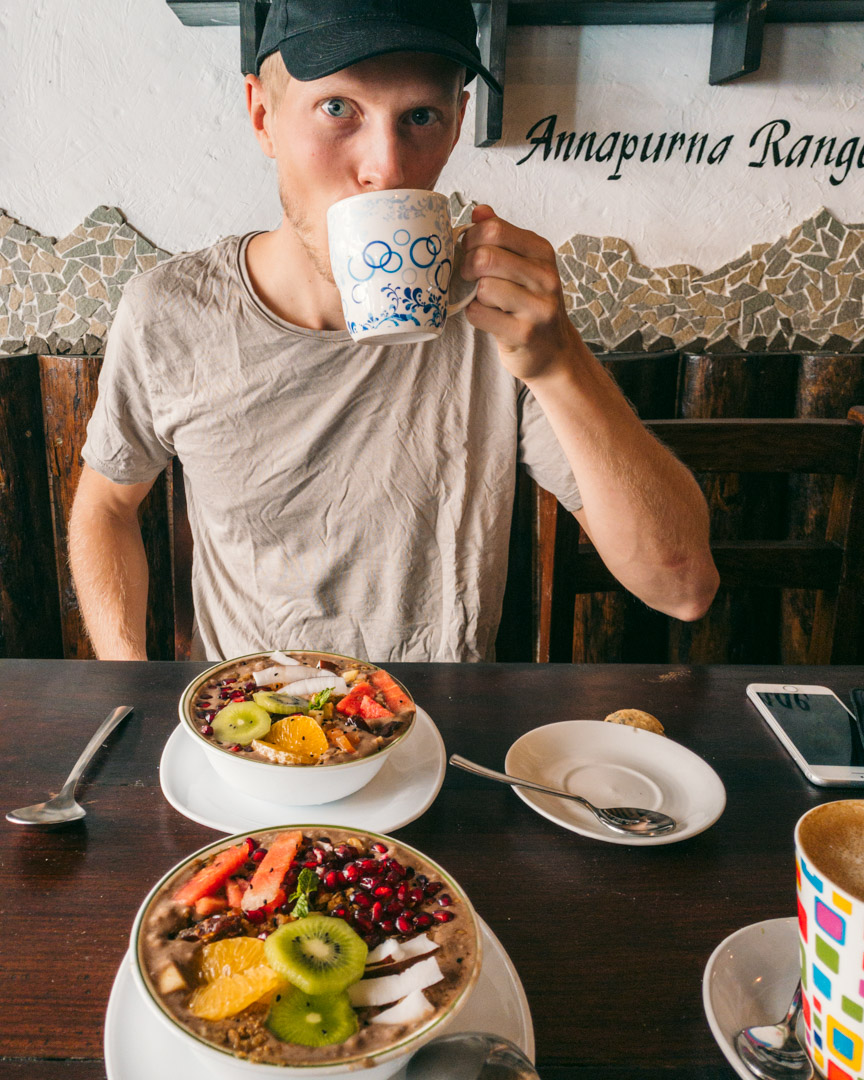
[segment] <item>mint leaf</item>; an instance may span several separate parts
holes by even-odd
[[[310,699],[310,709],[319,710],[327,703],[332,694],[332,688],[327,688],[313,695]]]
[[[319,880],[315,872],[305,867],[299,875],[295,890],[289,898],[287,902],[296,901],[291,913],[294,918],[305,918],[309,913],[309,903],[311,895],[317,891],[319,886]]]

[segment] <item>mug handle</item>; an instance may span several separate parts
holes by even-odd
[[[447,311],[448,317],[452,314],[458,313],[470,304],[475,298],[477,294],[479,283],[475,282],[473,287],[466,296],[457,302],[451,304],[448,301]],[[471,223],[466,223],[456,226],[453,230],[453,235],[454,247],[464,231],[471,227]]]

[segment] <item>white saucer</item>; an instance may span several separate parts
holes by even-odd
[[[205,753],[179,725],[167,740],[160,762],[160,780],[163,793],[170,804],[186,817],[210,828],[231,834],[313,817],[317,824],[347,824],[370,831],[386,833],[401,827],[421,816],[435,799],[442,785],[446,767],[445,747],[437,728],[425,710],[418,707],[414,728],[402,744],[394,749],[376,776],[365,787],[345,798],[317,806],[294,807],[254,799],[227,785],[210,766]]]
[[[711,1031],[727,1060],[743,1080],[753,1080],[753,1075],[742,1062],[734,1047],[734,1037],[743,1027],[775,1023],[787,1014],[800,974],[797,918],[793,917],[768,920],[747,926],[726,938],[712,953],[703,975],[703,1004]]]
[[[535,728],[518,739],[506,754],[505,767],[509,774],[581,795],[600,807],[629,806],[662,811],[679,823],[673,832],[653,837],[630,836],[613,832],[601,824],[588,809],[576,803],[513,786],[515,793],[542,816],[576,833],[616,844],[645,846],[675,843],[705,830],[717,820],[725,808],[726,796],[724,785],[712,768],[701,758],[677,742],[644,730],[600,721],[566,721]]]
[[[131,955],[126,953],[114,981],[107,1008],[104,1038],[105,1063],[108,1080],[151,1080],[155,1075],[161,1080],[189,1080],[200,1075],[200,1059],[182,1037],[176,1035],[156,1017],[142,998],[131,974]],[[534,1060],[534,1040],[532,1020],[522,984],[512,962],[497,938],[481,918],[480,923],[483,939],[483,964],[476,986],[469,1000],[446,1032],[483,1031],[502,1035],[517,1043],[530,1059]],[[405,1071],[401,1070],[393,1080],[404,1080]]]

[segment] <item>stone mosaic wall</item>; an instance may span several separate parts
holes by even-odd
[[[638,263],[624,239],[576,234],[558,250],[558,264],[570,316],[588,343],[601,351],[649,351],[679,348],[714,351],[859,351],[864,345],[864,224],[846,226],[824,208],[776,242],[759,244],[724,266],[709,272],[684,264],[653,268]],[[171,254],[152,245],[132,228],[117,209],[102,206],[95,210],[67,236],[55,242],[0,212],[0,355],[31,353],[100,354],[124,284],[132,275],[151,268]],[[457,222],[470,220],[471,205],[453,194],[450,204]]]

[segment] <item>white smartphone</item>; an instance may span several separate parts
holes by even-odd
[[[818,786],[848,786],[864,784],[864,744],[854,715],[828,687],[815,685],[771,684],[752,683],[747,686],[747,694],[809,781]]]

